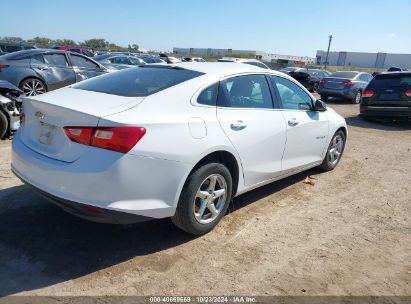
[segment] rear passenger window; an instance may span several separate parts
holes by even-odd
[[[269,87],[265,75],[246,75],[244,76],[238,76],[222,81],[221,86],[222,91],[219,97],[218,105],[224,107],[247,108],[266,108],[273,109],[273,104]]]
[[[45,64],[45,61],[42,54],[36,54],[32,56],[32,58],[31,63],[34,64]]]
[[[58,66],[67,66],[67,62],[64,54],[45,54],[44,57],[45,62],[51,65]]]
[[[197,103],[205,105],[214,106],[216,105],[217,96],[218,92],[218,83],[215,84],[207,88],[201,92],[197,99]]]

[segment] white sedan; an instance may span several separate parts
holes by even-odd
[[[229,63],[182,63],[174,65],[154,66],[147,65],[101,76],[55,91],[25,99],[22,125],[13,141],[12,170],[19,178],[65,210],[83,218],[100,222],[129,223],[147,219],[170,217],[179,228],[194,235],[206,234],[220,221],[227,209],[232,197],[304,170],[317,166],[325,170],[333,170],[341,159],[347,136],[347,127],[344,119],[321,101],[316,99],[301,85],[285,74],[248,65]]]

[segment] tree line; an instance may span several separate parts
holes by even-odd
[[[0,38],[0,42],[12,43],[23,44],[27,44],[32,45],[38,48],[50,48],[56,46],[79,46],[92,48],[97,50],[114,51],[138,51],[139,47],[137,44],[131,44],[126,47],[117,45],[106,40],[102,38],[93,38],[88,40],[77,42],[73,40],[69,39],[53,39],[45,37],[35,37],[29,40],[25,40],[20,37],[15,37],[5,36]]]

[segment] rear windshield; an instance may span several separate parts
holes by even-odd
[[[400,74],[394,73],[396,74],[382,74],[376,75],[369,85],[371,87],[411,87],[411,73],[404,74]]]
[[[330,75],[329,77],[345,78],[352,79],[358,75],[358,73],[356,72],[347,72],[344,71],[340,72],[336,72]]]
[[[73,88],[110,94],[129,97],[147,96],[204,74],[199,72],[181,68],[179,67],[157,66],[150,66],[148,67],[140,67],[125,69],[117,72],[111,73],[74,85]]]

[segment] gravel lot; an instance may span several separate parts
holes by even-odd
[[[61,211],[21,184],[10,171],[10,141],[0,142],[0,295],[236,295],[411,295],[411,125],[363,122],[357,118],[358,106],[332,99],[328,104],[346,117],[349,125],[349,142],[342,161],[336,170],[327,173],[311,170],[261,188],[235,199],[231,211],[217,228],[206,236],[194,238],[177,230],[168,219],[127,226],[102,225],[83,221]],[[313,177],[314,185],[302,183],[307,176]]]

